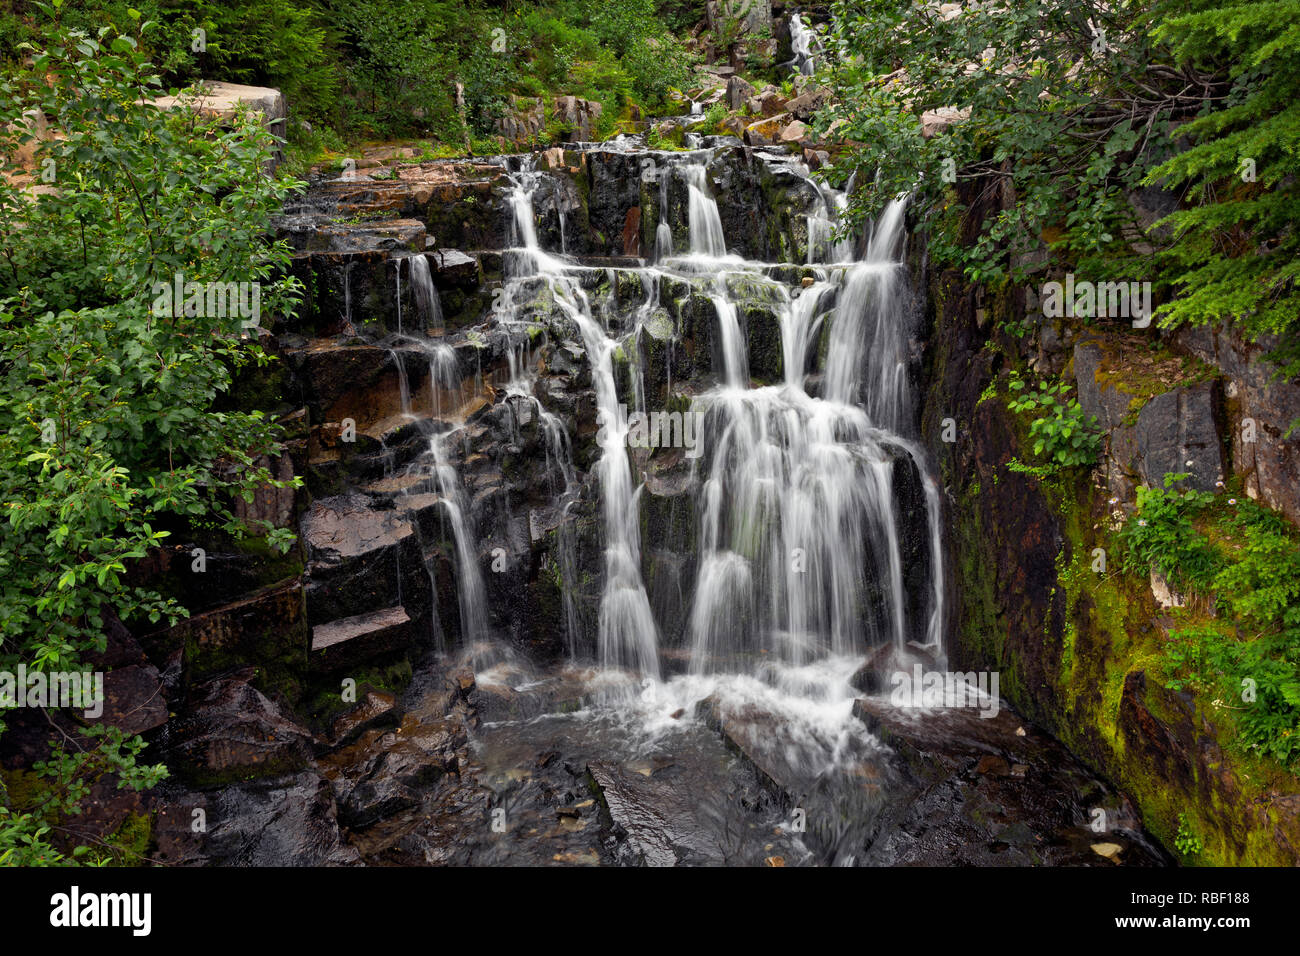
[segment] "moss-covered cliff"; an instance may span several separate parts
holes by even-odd
[[[1186,864],[1293,865],[1300,861],[1300,785],[1290,772],[1233,744],[1234,730],[1221,702],[1168,689],[1164,663],[1169,631],[1194,610],[1160,605],[1146,579],[1120,569],[1123,546],[1114,533],[1122,504],[1110,486],[1108,464],[1093,470],[1081,468],[1035,473],[1009,468],[1009,461],[1031,461],[1026,422],[1007,407],[1007,381],[1012,371],[1040,370],[1045,345],[1059,344],[1060,374],[1069,379],[1075,371],[1065,346],[1084,339],[1092,330],[1035,326],[1018,335],[1026,316],[1025,289],[977,287],[953,273],[931,270],[922,237],[911,253],[914,279],[927,292],[923,430],[936,450],[948,499],[954,599],[952,656],[958,668],[1000,670],[1002,691],[1021,711],[1060,738],[1076,755],[1132,795],[1147,828]],[[957,423],[957,441],[941,441],[945,418]],[[1125,378],[1123,367],[1104,370],[1112,380]]]

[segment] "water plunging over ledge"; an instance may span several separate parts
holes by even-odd
[[[941,496],[916,425],[914,316],[905,262],[905,198],[894,200],[860,241],[836,233],[847,198],[780,151],[753,151],[711,138],[684,152],[650,152],[638,136],[607,144],[575,144],[560,157],[498,157],[503,239],[479,257],[494,268],[481,318],[470,329],[456,319],[460,293],[442,302],[423,253],[400,257],[387,287],[397,294],[397,330],[379,343],[395,373],[402,414],[383,430],[385,477],[366,488],[410,527],[424,561],[437,653],[419,669],[405,707],[443,721],[449,674],[468,737],[455,774],[421,791],[431,807],[474,807],[383,824],[392,839],[418,836],[426,860],[565,862],[729,863],[883,863],[927,859],[897,841],[927,820],[943,819],[926,851],[940,853],[965,821],[961,792],[925,784],[930,762],[956,781],[982,753],[1013,754],[1031,768],[1065,760],[1052,741],[1023,730],[986,683],[962,710],[965,682],[947,685],[920,710],[890,704],[890,684],[899,673],[946,672],[946,603]],[[775,237],[765,213],[752,226],[780,261],[765,261],[735,215],[735,183],[749,165],[798,198]],[[1086,808],[1028,789],[1013,813],[1087,858]],[[589,219],[614,196],[639,205],[637,219],[622,216],[623,257],[612,229],[596,236]],[[563,659],[530,653],[531,615],[545,616]],[[586,786],[598,791],[600,830],[616,834],[616,849],[593,850]],[[399,551],[397,604],[415,607],[408,552]],[[589,196],[568,190],[557,162],[588,177]],[[505,841],[483,823],[498,808],[512,821]],[[361,298],[351,284],[344,287],[349,324]]]

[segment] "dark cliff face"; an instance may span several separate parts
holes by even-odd
[[[999,669],[1003,693],[1027,716],[1048,728],[1085,762],[1134,797],[1144,823],[1169,849],[1185,820],[1205,839],[1201,863],[1291,865],[1300,860],[1300,802],[1293,779],[1234,753],[1219,739],[1225,732],[1204,714],[1206,702],[1166,689],[1152,668],[1170,622],[1144,581],[1127,580],[1116,571],[1120,555],[1104,532],[1115,506],[1165,458],[1191,461],[1189,447],[1229,448],[1246,404],[1281,434],[1292,411],[1290,391],[1275,384],[1265,393],[1255,373],[1224,362],[1191,388],[1169,390],[1142,402],[1123,392],[1123,409],[1108,422],[1103,401],[1123,373],[1095,375],[1090,330],[1053,327],[1042,321],[1022,338],[1006,334],[1003,323],[1022,321],[1033,290],[984,288],[930,267],[922,234],[915,237],[910,261],[915,285],[926,292],[922,430],[938,460],[947,494],[947,532],[954,579],[952,659],[961,667]],[[1008,461],[1030,459],[1025,424],[1008,410],[998,374],[1008,367],[1089,375],[1079,385],[1084,408],[1109,425],[1102,465],[1091,473],[1044,479],[1007,468]],[[1293,450],[1273,444],[1263,454],[1224,463],[1254,483],[1261,473],[1284,473]],[[1295,511],[1297,496],[1275,483],[1260,497],[1289,515]],[[1213,360],[1209,334],[1186,336],[1190,355]],[[1095,549],[1106,543],[1111,573],[1094,572]],[[945,418],[956,423],[957,441],[941,441]],[[1207,404],[1197,413],[1183,391]],[[1149,436],[1145,445],[1131,437],[1135,431]],[[1224,404],[1224,393],[1246,397]],[[1134,427],[1130,404],[1141,407]],[[1188,440],[1199,429],[1212,437]]]

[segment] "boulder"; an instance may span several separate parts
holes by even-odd
[[[941,107],[934,110],[925,111],[921,115],[922,136],[927,139],[957,123],[962,122],[970,117],[970,108]]]
[[[200,786],[220,785],[259,776],[272,776],[300,770],[310,765],[313,754],[311,733],[284,715],[280,708],[251,685],[258,669],[249,667],[222,678],[215,679],[195,689],[187,711],[170,723],[164,749],[167,765],[184,778]]]
[[[734,111],[741,110],[746,104],[750,97],[754,95],[755,89],[752,85],[739,76],[733,76],[728,79],[726,90],[726,97],[729,108]]]
[[[271,134],[282,140],[286,137],[287,102],[283,94],[277,89],[210,80],[204,80],[191,90],[175,96],[164,96],[151,100],[156,107],[174,109],[190,103],[201,114],[232,122],[239,112],[245,110],[260,114],[261,122]],[[282,158],[282,151],[277,144],[270,166],[271,171]]]
[[[758,110],[765,117],[774,117],[785,113],[788,100],[777,91],[769,90],[761,93],[757,96]]]
[[[828,103],[831,98],[831,91],[818,87],[808,90],[786,104],[786,110],[799,120],[808,121],[816,111]]]
[[[674,866],[680,863],[723,863],[722,849],[715,844],[696,816],[699,809],[697,802],[667,779],[657,779],[654,773],[642,774],[613,763],[593,762],[587,765],[588,774],[618,841],[618,853],[628,864],[648,866]]]
[[[745,121],[741,117],[734,115],[730,115],[721,122],[721,128],[724,133],[743,139],[745,133],[746,125]]]
[[[796,120],[784,128],[780,134],[780,141],[783,143],[793,143],[797,144],[806,140],[809,134],[809,129],[803,122]]]
[[[759,121],[750,125],[745,128],[744,138],[746,143],[751,146],[768,146],[775,145],[779,138],[781,132],[789,122],[790,118],[788,114],[779,114]]]
[[[1139,456],[1137,468],[1144,481],[1152,487],[1161,487],[1166,473],[1190,473],[1188,484],[1199,491],[1213,491],[1224,478],[1225,464],[1217,424],[1217,387],[1215,383],[1203,383],[1157,395],[1145,404],[1139,413],[1135,431],[1135,440]]]

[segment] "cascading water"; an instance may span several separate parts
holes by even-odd
[[[723,231],[716,201],[710,194],[707,178],[707,166],[698,162],[685,166],[689,195],[688,209],[691,253],[695,256],[717,259],[725,257],[727,253]]]
[[[814,47],[817,43],[817,36],[804,22],[801,16],[796,13],[790,17],[789,25],[791,37],[791,44],[795,59],[795,66],[802,75],[809,76],[815,72]]]
[[[577,326],[586,349],[591,369],[601,429],[597,437],[602,453],[597,466],[604,505],[605,531],[605,584],[599,611],[598,644],[602,665],[614,668],[626,667],[644,675],[659,676],[658,636],[640,572],[640,537],[636,511],[637,497],[626,452],[627,424],[620,413],[612,359],[619,346],[593,318],[590,303],[579,284],[564,274],[565,264],[540,250],[533,218],[532,196],[536,174],[526,170],[518,174],[510,197],[516,232],[523,245],[525,261],[549,284],[557,304]]]
[[[431,272],[427,257],[421,253],[409,258],[410,266],[410,281],[419,317],[425,329],[441,331],[443,323],[439,296],[432,281]]]
[[[964,805],[999,824],[988,836],[990,859],[1007,851],[1001,819],[1022,820],[964,797],[975,761],[960,750],[972,738],[1014,758],[1016,718],[960,711],[951,682],[923,718],[901,713],[884,688],[904,672],[945,668],[941,497],[919,437],[909,375],[915,346],[904,252],[904,199],[888,204],[863,241],[841,232],[849,192],[815,181],[791,154],[693,134],[685,151],[648,152],[643,136],[626,135],[604,144],[571,144],[583,161],[543,171],[540,156],[493,159],[491,199],[505,178],[509,247],[480,249],[475,279],[461,253],[438,279],[457,291],[440,304],[425,254],[397,261],[397,333],[348,355],[344,370],[387,348],[389,360],[371,380],[397,391],[402,415],[360,388],[338,410],[363,409],[383,452],[341,455],[360,487],[335,509],[367,508],[381,516],[371,526],[400,533],[375,551],[399,580],[376,613],[344,616],[334,630],[368,626],[378,648],[413,621],[430,622],[439,653],[420,660],[395,733],[372,727],[357,740],[364,764],[340,747],[339,818],[371,821],[371,798],[382,801],[383,826],[358,825],[382,852],[422,854],[426,862],[879,863],[918,843],[926,863],[948,852]],[[911,740],[913,726],[924,751],[963,770],[917,784],[881,741]],[[645,262],[628,261],[633,204],[655,246]],[[1030,856],[1074,840],[1090,856],[1091,830],[1023,841]],[[679,416],[677,439],[646,443],[645,418]],[[813,72],[811,31],[794,17],[801,73]],[[425,786],[420,748],[439,747],[437,779]],[[1047,786],[1037,771],[1019,775],[1006,793]],[[459,618],[461,651],[449,646],[441,625]],[[344,274],[342,312],[351,319],[353,286]],[[369,275],[356,285],[369,310],[375,292]],[[784,262],[758,262],[756,249],[780,249]],[[420,546],[430,589],[408,556]],[[1064,805],[1047,794],[1055,831]]]
[[[449,461],[447,447],[455,432],[432,436],[429,449],[433,460],[432,475],[437,491],[441,494],[447,517],[451,525],[457,553],[459,578],[459,591],[462,635],[466,644],[473,646],[486,637],[488,633],[485,589],[477,554],[472,544],[471,530],[466,521],[467,504],[462,486],[455,468]]]
[[[763,277],[779,297],[784,384],[751,388],[746,335],[727,277],[760,278],[762,265],[728,254],[719,209],[709,186],[710,149],[667,158],[660,172],[660,209],[667,209],[667,183],[676,174],[686,185],[690,253],[683,260],[671,258],[671,226],[661,218],[656,266],[639,270],[648,297],[621,336],[612,336],[597,318],[579,276],[586,268],[544,251],[538,241],[532,199],[542,176],[529,165],[511,175],[512,228],[519,244],[505,298],[512,304],[522,283],[543,279],[583,340],[601,422],[598,470],[605,536],[605,577],[595,642],[602,665],[657,676],[661,626],[652,613],[642,577],[638,487],[629,464],[627,425],[620,413],[614,356],[654,311],[662,270],[715,273],[711,293],[721,358],[720,385],[696,400],[707,419],[708,454],[695,470],[699,560],[687,626],[693,673],[735,669],[744,655],[762,651],[770,660],[798,668],[827,655],[860,656],[876,644],[889,643],[901,650],[911,640],[941,651],[942,595],[937,493],[917,446],[908,439],[906,319],[898,292],[904,202],[893,202],[877,223],[862,262],[851,262],[852,242],[832,240],[832,227],[844,205],[843,195],[821,185],[823,229],[810,229],[809,258],[822,261],[818,280],[793,292]],[[909,621],[895,475],[901,460],[916,467],[929,504],[931,596],[929,621]],[[824,338],[827,354],[818,396],[806,392],[807,370]],[[632,361],[630,389],[637,411],[645,411],[640,371]]]
[[[901,259],[904,202],[894,202],[876,224],[862,261],[853,261],[853,242],[834,237],[845,196],[819,184],[820,205],[808,214],[808,263],[798,284],[780,278],[790,266],[750,261],[730,252],[708,171],[717,147],[656,156],[661,209],[653,265],[584,263],[542,246],[533,201],[545,176],[530,158],[508,162],[511,248],[504,250],[504,281],[494,309],[494,327],[507,335],[509,441],[522,448],[525,424],[536,423],[552,479],[553,555],[559,571],[572,668],[549,678],[477,653],[470,657],[481,682],[529,695],[548,681],[578,680],[588,704],[564,726],[619,752],[651,751],[697,723],[681,718],[705,702],[790,780],[817,781],[801,800],[856,823],[830,841],[857,845],[877,806],[851,783],[877,744],[849,712],[856,696],[849,679],[872,649],[889,648],[898,664],[920,646],[942,660],[943,598],[938,492],[913,432],[906,374],[909,341]],[[665,334],[661,290],[686,286],[710,314],[714,386],[675,391],[665,362],[655,383],[702,415],[702,454],[685,469],[685,504],[694,516],[690,564],[678,562],[680,601],[651,603],[646,567],[663,542],[645,540],[645,455],[633,439],[628,413],[649,413],[643,337]],[[487,600],[465,494],[449,457],[453,432],[432,438],[430,480],[444,504],[456,543],[462,631],[471,645],[487,632]],[[548,409],[529,335],[540,331],[584,364],[597,418],[591,485],[582,479],[566,419]],[[756,301],[775,317],[783,366],[776,384],[757,383],[750,377]],[[915,595],[910,523],[899,502],[907,483],[923,492],[929,537],[927,594]],[[674,241],[668,201],[670,188],[685,187],[685,235]],[[595,517],[601,554],[588,564],[578,525]],[[598,602],[577,580],[598,566]]]

